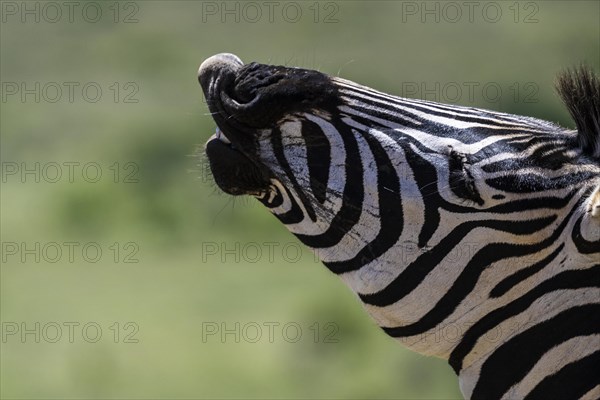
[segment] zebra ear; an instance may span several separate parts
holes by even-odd
[[[600,158],[600,81],[595,73],[588,67],[582,64],[578,67],[561,72],[557,77],[556,86],[558,93],[568,109],[571,116],[575,122],[578,133],[577,140],[579,146],[583,152],[596,158]]]

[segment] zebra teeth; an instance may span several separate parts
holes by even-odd
[[[216,133],[215,134],[216,138],[223,142],[227,144],[231,144],[231,141],[225,136],[221,130],[217,127],[216,129]]]

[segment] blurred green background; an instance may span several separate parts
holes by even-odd
[[[207,170],[201,146],[215,130],[196,80],[197,66],[206,58],[218,52],[234,52],[246,62],[257,61],[316,69],[391,93],[528,115],[573,126],[551,86],[558,70],[585,61],[597,70],[600,65],[599,1],[509,2],[475,2],[472,15],[462,2],[228,2],[158,1],[120,2],[75,2],[72,15],[62,2],[3,2],[0,46],[2,187],[1,194],[1,315],[2,325],[0,391],[1,398],[217,398],[402,398],[460,398],[457,380],[446,362],[412,353],[378,330],[350,291],[311,256],[272,216],[252,199],[231,198],[218,192]]]

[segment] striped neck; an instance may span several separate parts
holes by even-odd
[[[386,332],[417,352],[449,359],[464,383],[464,393],[472,393],[485,356],[511,339],[516,332],[503,327],[493,341],[475,343],[467,349],[460,339],[467,334],[477,338],[483,327],[471,328],[480,317],[508,304],[535,283],[561,271],[567,261],[572,268],[590,264],[599,251],[598,223],[591,220],[584,210],[594,188],[600,184],[600,168],[572,148],[574,133],[544,121],[487,111],[398,98],[336,79],[344,103],[333,113],[288,115],[275,131],[265,132],[259,152],[278,178],[272,181],[271,191],[260,200],[345,283],[357,294],[369,313]],[[573,292],[550,295],[556,313],[589,296],[577,277]],[[531,322],[541,318],[545,312],[529,303]]]

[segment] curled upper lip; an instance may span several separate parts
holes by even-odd
[[[200,66],[198,70],[198,79],[203,90],[207,103],[209,109],[216,123],[221,128],[222,132],[226,132],[229,140],[236,141],[240,140],[235,132],[241,132],[246,131],[250,128],[241,117],[250,112],[251,108],[260,101],[260,95],[257,95],[247,101],[243,101],[236,95],[235,86],[239,70],[243,68],[245,64],[235,55],[227,53],[222,53],[213,56],[204,61]]]
[[[215,76],[223,75],[225,73],[234,74],[245,64],[236,56],[229,53],[222,53],[213,56],[205,60],[200,66],[198,70],[198,78],[206,96],[209,95],[210,85]]]
[[[215,133],[207,143],[206,149],[217,184],[229,194],[260,194],[268,184],[272,175],[268,168],[261,164],[257,153],[256,130],[237,119],[249,105],[258,99],[252,98],[250,102],[244,102],[237,98],[235,90],[235,83],[239,71],[244,65],[240,59],[230,54],[219,54],[204,61],[198,71],[198,77],[208,104],[209,110],[217,126]]]
[[[243,111],[258,100],[256,97],[247,102],[242,101],[235,96],[234,87],[236,74],[245,64],[235,55],[228,53],[222,53],[213,56],[204,61],[200,66],[198,72],[198,78],[210,107],[213,106],[219,106],[215,100],[221,100],[217,102],[224,108],[228,115],[232,115],[237,111]]]
[[[234,142],[238,144],[240,149],[248,148],[248,145],[240,142],[247,142],[248,135],[244,135],[238,134],[245,131],[245,126],[236,120],[235,115],[240,114],[240,108],[244,106],[230,95],[233,90],[236,74],[245,65],[237,56],[227,53],[222,53],[211,57],[204,61],[200,66],[198,70],[198,79],[204,93],[210,113],[218,127],[214,136],[223,142],[230,145]]]

